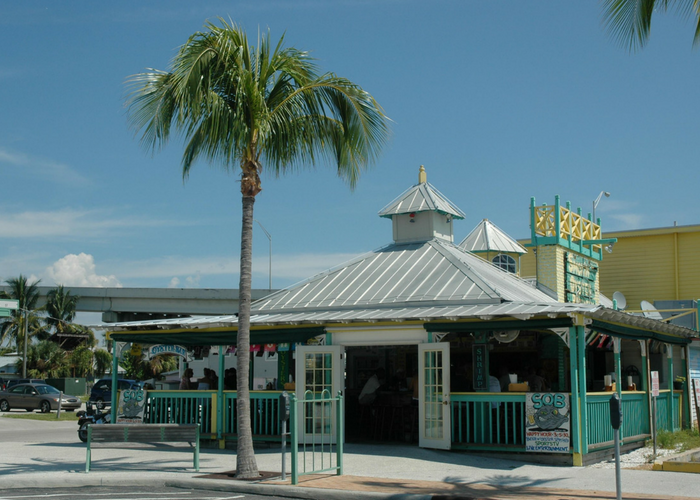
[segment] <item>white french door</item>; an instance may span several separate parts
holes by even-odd
[[[450,387],[450,343],[427,343],[418,345],[419,371],[419,446],[424,448],[443,449],[450,449],[451,443],[451,417],[449,391]]]
[[[310,346],[298,346],[296,350],[296,394],[297,400],[304,400],[320,399],[337,396],[339,391],[344,391],[344,374],[345,368],[344,347],[339,345],[314,345]],[[312,442],[335,443],[336,439],[335,402],[331,404],[318,402],[320,403],[305,403],[298,408],[298,428],[300,440],[308,443]]]

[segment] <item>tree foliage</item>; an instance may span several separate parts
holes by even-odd
[[[611,35],[618,40],[621,45],[628,48],[632,51],[643,48],[650,38],[652,21],[658,12],[673,9],[682,16],[691,19],[694,23],[695,29],[693,42],[694,46],[700,44],[700,2],[696,0],[604,0],[604,21]]]

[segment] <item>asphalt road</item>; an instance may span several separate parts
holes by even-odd
[[[247,500],[281,500],[283,497],[253,495],[245,493],[240,493],[161,487],[156,492],[151,489],[123,487],[119,488],[105,487],[82,487],[78,488],[28,489],[10,490],[0,493],[0,500],[26,500],[35,499],[68,500],[136,500],[142,499],[157,500],[232,500],[236,499]]]
[[[45,421],[34,420],[27,418],[7,418],[3,415],[26,414],[26,412],[17,410],[5,413],[0,413],[0,442],[55,443],[63,443],[78,442],[77,430],[78,428],[77,421],[61,421],[51,422],[49,426]],[[55,416],[55,411],[51,414]]]

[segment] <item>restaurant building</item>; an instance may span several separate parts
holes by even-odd
[[[648,357],[663,352],[668,373],[687,371],[687,364],[675,361],[674,352],[686,352],[694,330],[618,310],[599,293],[598,264],[608,241],[600,236],[600,227],[564,206],[531,206],[532,243],[528,251],[487,220],[459,245],[454,243],[453,224],[465,214],[428,182],[422,166],[416,183],[378,213],[392,222],[392,243],[253,303],[251,323],[251,344],[274,346],[277,369],[275,388],[294,388],[301,399],[305,393],[342,392],[345,402],[346,441],[412,441],[420,447],[525,453],[578,465],[595,460],[612,447],[613,437],[608,418],[608,402],[613,390],[621,396],[625,413],[622,435],[625,446],[641,445],[651,432]],[[236,341],[236,316],[124,323],[113,326],[112,341],[218,347],[219,374],[235,363],[225,354]],[[198,419],[205,433],[222,444],[236,437],[235,391],[225,391],[221,382],[218,390],[206,392],[208,404],[196,410],[171,411],[205,395],[202,391],[158,391],[149,393],[149,419]],[[275,417],[279,390],[253,391],[253,431],[256,439],[279,439],[280,428]],[[685,393],[667,388],[657,399],[659,428],[677,428],[683,421]],[[529,251],[539,254],[540,280],[525,280],[517,275],[519,256]],[[360,397],[372,376],[380,378],[379,388],[369,404]]]

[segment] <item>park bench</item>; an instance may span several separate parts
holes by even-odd
[[[100,425],[89,425],[87,432],[87,443],[86,472],[90,472],[92,448],[142,448],[151,447],[168,448],[174,445],[187,445],[194,448],[194,470],[199,471],[199,424],[102,424]]]

